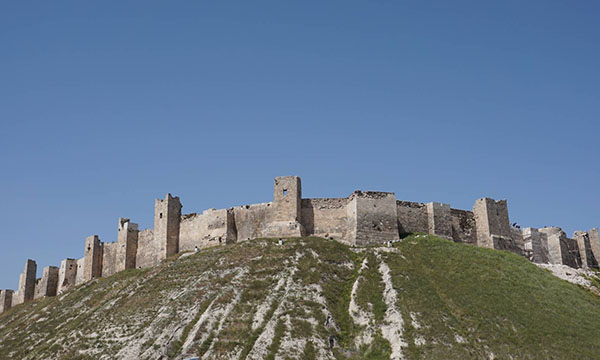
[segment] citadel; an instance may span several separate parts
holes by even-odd
[[[511,225],[506,200],[496,201],[487,197],[476,200],[472,211],[455,209],[448,204],[434,202],[425,204],[397,200],[393,192],[356,191],[346,198],[302,198],[300,177],[295,176],[275,177],[273,202],[240,206],[227,209],[209,209],[201,213],[183,214],[180,199],[167,194],[165,198],[155,200],[154,228],[142,230],[128,218],[118,218],[117,242],[101,242],[96,234],[85,239],[84,256],[79,259],[66,258],[59,267],[52,266],[44,267],[41,278],[36,278],[37,266],[35,261],[27,260],[16,291],[0,290],[0,313],[12,306],[46,296],[55,296],[83,283],[99,277],[107,277],[123,270],[155,266],[165,259],[180,252],[266,237],[272,238],[316,236],[334,240],[353,246],[381,245],[410,233],[425,233],[476,246],[510,251],[526,257],[536,263],[562,264],[575,268],[597,268],[600,257],[600,241],[598,228],[586,232],[577,230],[570,239],[560,227],[526,228]]]

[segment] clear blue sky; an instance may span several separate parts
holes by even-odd
[[[0,186],[3,200],[0,209],[0,288],[15,288],[27,257],[38,261],[38,277],[43,266],[60,264],[62,258],[83,256],[84,237],[97,233],[103,241],[116,241],[117,217],[129,217],[143,228],[152,227],[154,199],[170,192],[181,197],[185,213],[272,200],[273,176],[301,175],[305,197],[343,197],[356,189],[394,191],[400,200],[449,202],[455,208],[470,209],[477,197],[508,198],[511,220],[526,226],[558,225],[568,232],[599,226],[600,38],[599,1],[546,1],[363,1],[275,1],[209,2],[203,1],[1,2],[0,7]]]

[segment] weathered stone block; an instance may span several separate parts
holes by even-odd
[[[575,231],[573,238],[577,243],[581,260],[581,267],[586,268],[598,268],[598,262],[594,255],[592,250],[591,245],[590,237],[588,232],[580,231]]]

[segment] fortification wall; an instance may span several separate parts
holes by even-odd
[[[146,229],[139,232],[138,238],[138,242],[136,258],[136,266],[138,269],[151,267],[156,265],[160,262],[159,257],[159,253],[160,249],[159,245],[155,241],[153,229]]]
[[[453,241],[473,245],[477,245],[477,235],[475,219],[473,212],[465,210],[454,209],[450,209],[450,216],[452,237]]]
[[[348,198],[314,198],[312,199],[302,199],[301,207],[302,211],[301,217],[303,227],[307,234],[326,238],[330,238],[347,242],[349,232],[348,211],[347,207],[350,201]]]
[[[209,209],[200,214],[195,213],[183,215],[180,226],[179,243],[180,251],[194,250],[195,247],[201,248],[222,245],[236,241],[235,240],[233,225],[233,213],[225,209],[215,210],[217,209]]]
[[[428,233],[429,230],[428,225],[428,213],[425,204],[414,202],[400,201],[396,201],[396,210],[397,214],[399,231],[401,235],[420,232],[421,233]]]
[[[103,249],[103,256],[101,270],[101,277],[107,277],[112,275],[117,272],[117,253],[119,245],[117,242],[111,242],[109,243],[103,243],[102,247]]]
[[[235,226],[237,230],[237,240],[239,241],[248,240],[261,237],[268,237],[267,230],[271,215],[272,202],[266,203],[240,206],[233,208],[235,222]]]
[[[101,243],[97,235],[86,238],[84,258],[63,260],[60,268],[46,267],[36,286],[36,261],[28,260],[20,279],[18,292],[0,292],[0,309],[10,296],[11,306],[42,296],[51,296],[96,277],[107,276],[126,269],[153,267],[168,256],[182,251],[264,237],[285,237],[311,235],[329,238],[351,245],[363,246],[380,244],[399,239],[400,235],[417,232],[428,233],[448,238],[458,242],[514,252],[522,255],[527,248],[527,256],[534,262],[564,264],[573,267],[596,267],[600,258],[600,240],[597,228],[586,232],[576,232],[572,240],[559,228],[527,229],[523,231],[510,225],[507,202],[484,198],[477,200],[472,211],[453,209],[447,204],[397,201],[393,192],[356,191],[347,198],[301,199],[301,179],[293,176],[275,178],[273,202],[241,206],[229,209],[209,209],[200,214],[181,215],[182,206],[178,198],[170,195],[155,201],[154,229],[139,231],[137,225],[124,218],[119,218],[117,243]]]
[[[396,210],[396,199],[394,193],[376,192],[368,192],[356,191],[351,196],[351,200],[355,201],[356,205],[356,236],[353,243],[358,246],[362,246],[380,244],[399,239],[398,220]]]

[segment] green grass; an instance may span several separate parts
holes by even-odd
[[[30,359],[49,358],[61,360],[98,358],[94,351],[112,358],[132,341],[139,341],[142,350],[167,350],[171,358],[180,354],[183,343],[191,334],[195,339],[194,348],[198,357],[210,350],[214,358],[239,353],[242,359],[250,353],[269,320],[275,321],[275,337],[268,347],[265,357],[274,358],[286,336],[307,340],[297,354],[288,354],[292,358],[314,359],[325,349],[329,336],[335,336],[334,356],[339,359],[388,359],[391,346],[377,329],[371,344],[356,348],[353,339],[365,329],[354,324],[348,310],[351,290],[363,259],[368,258],[368,269],[362,272],[356,299],[359,306],[372,312],[375,330],[385,321],[386,306],[382,296],[384,285],[378,269],[381,258],[391,269],[393,285],[398,295],[397,306],[404,319],[403,338],[409,345],[402,350],[406,359],[481,359],[493,355],[498,359],[595,359],[600,352],[600,297],[585,289],[561,280],[514,254],[464,245],[428,236],[409,236],[394,245],[401,253],[377,252],[377,247],[355,252],[338,242],[316,238],[290,239],[281,247],[272,239],[250,241],[201,251],[185,258],[174,257],[152,269],[127,271],[79,286],[64,296],[42,299],[19,305],[0,315],[0,358]],[[298,269],[293,278],[293,283],[307,289],[319,286],[323,289],[321,301],[301,293],[273,292],[278,276],[289,274],[289,265],[299,253]],[[204,323],[195,337],[191,331],[211,302],[215,311],[233,304],[230,316],[222,322],[222,330]],[[165,348],[158,345],[162,329],[170,328],[175,323],[182,333]],[[251,325],[258,306],[269,301],[265,319],[253,332]],[[325,325],[325,309],[330,313],[337,328]],[[115,326],[125,340],[112,337]],[[247,269],[241,279],[235,280],[239,269]],[[415,317],[417,324],[411,324],[411,315]],[[290,318],[288,329],[284,320]],[[591,279],[599,287],[597,278]]]

